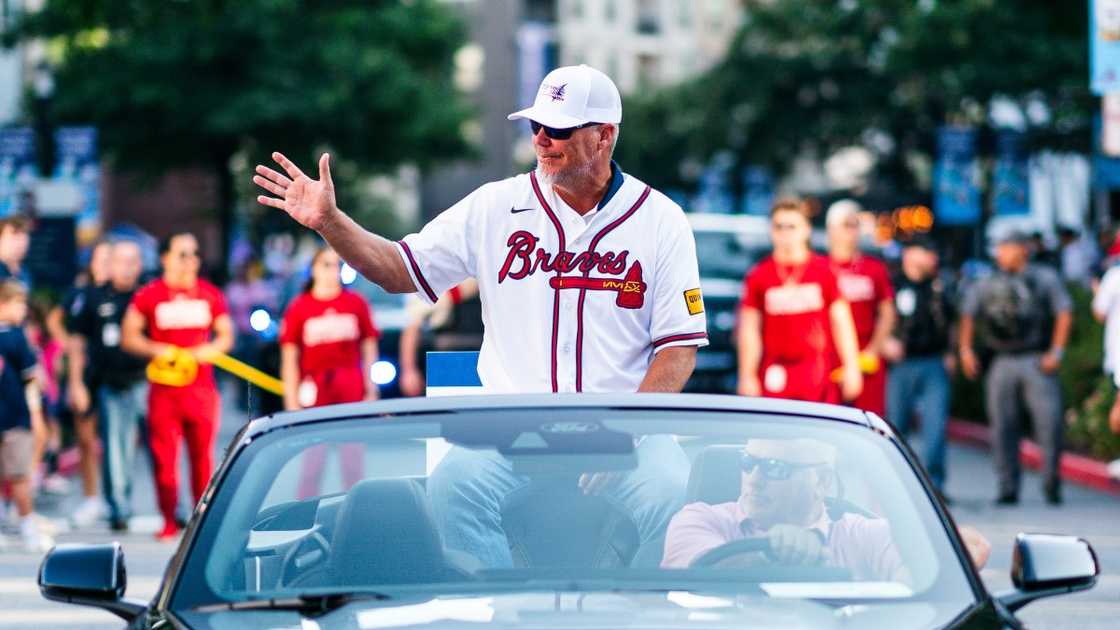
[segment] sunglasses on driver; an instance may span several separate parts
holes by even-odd
[[[530,120],[530,125],[533,135],[536,136],[543,128],[545,133],[546,137],[556,140],[568,140],[576,130],[599,125],[603,123],[591,122],[582,125],[566,128],[556,128],[545,126],[535,121]]]
[[[760,469],[764,478],[771,480],[787,480],[797,470],[817,467],[823,465],[819,463],[805,464],[770,458],[762,458],[745,453],[740,456],[740,468],[747,474],[751,474],[756,468]]]

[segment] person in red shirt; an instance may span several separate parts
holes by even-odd
[[[862,387],[855,331],[850,309],[841,295],[827,258],[813,253],[809,247],[811,210],[805,202],[795,199],[777,201],[771,211],[771,235],[774,254],[762,261],[747,275],[739,311],[738,351],[739,365],[738,392],[742,395],[763,396],[833,403],[857,398]],[[838,356],[842,363],[840,389],[830,377]]]
[[[222,293],[219,289],[199,277],[199,244],[190,233],[177,233],[164,240],[160,247],[163,276],[137,290],[123,318],[121,346],[127,352],[150,359],[168,356],[176,347],[185,350],[195,361],[179,361],[180,365],[197,362],[197,375],[175,385],[152,382],[149,392],[149,436],[159,507],[165,523],[156,539],[164,540],[174,538],[180,530],[175,516],[178,500],[178,454],[180,439],[185,438],[191,466],[191,486],[195,503],[200,499],[213,471],[213,450],[219,422],[220,400],[211,365],[207,364],[207,356],[230,351],[234,339],[233,328]]]
[[[895,323],[894,294],[886,265],[878,259],[861,253],[859,249],[860,233],[859,206],[851,200],[841,200],[831,205],[826,217],[831,267],[836,278],[840,294],[849,304],[854,322],[860,354],[875,360],[865,362],[864,384],[861,394],[852,402],[853,406],[885,417],[886,370],[881,358],[882,346],[890,335]],[[867,368],[872,365],[877,366],[872,371]]]
[[[281,374],[284,387],[285,410],[377,399],[379,390],[370,377],[371,367],[378,357],[377,342],[380,334],[373,323],[369,306],[361,296],[343,288],[340,279],[341,261],[334,249],[324,248],[317,252],[311,262],[311,276],[303,292],[292,301],[284,315],[281,327]],[[317,495],[326,458],[327,444],[309,448],[305,454],[298,496],[304,498]],[[348,443],[339,446],[343,481],[347,489],[362,478],[364,473],[364,444]]]

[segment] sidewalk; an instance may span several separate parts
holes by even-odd
[[[154,534],[162,525],[156,501],[154,482],[149,460],[143,450],[138,450],[137,461],[132,473],[133,487],[133,516],[130,520],[130,534]],[[82,499],[80,487],[81,483],[77,475],[78,455],[76,448],[70,448],[59,455],[59,471],[70,479],[71,489],[67,495],[56,495],[41,493],[36,497],[35,510],[53,521],[60,534],[71,532],[69,516]],[[222,395],[223,405],[220,428],[215,442],[214,461],[216,467],[222,460],[226,447],[247,420],[245,411],[234,407],[236,398],[228,388],[223,388]],[[184,446],[181,446],[179,459],[180,477],[180,504],[188,513],[193,504],[189,484],[189,460]],[[108,532],[108,522],[103,520],[92,528],[84,531]]]
[[[1059,474],[1063,480],[1103,492],[1120,496],[1120,482],[1110,476],[1107,463],[1074,453],[1066,452],[1061,457]],[[948,436],[950,441],[991,451],[991,432],[988,426],[962,420],[954,419],[949,421]],[[1042,450],[1038,444],[1028,439],[1022,439],[1020,446],[1020,460],[1025,468],[1032,470],[1040,470],[1042,463]]]

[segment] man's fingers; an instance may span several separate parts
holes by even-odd
[[[273,159],[281,166],[292,180],[294,180],[304,175],[304,173],[292,162],[282,154],[278,152],[274,152],[272,155]]]
[[[319,161],[320,182],[329,187],[333,188],[333,184],[330,173],[330,157],[329,153],[324,153],[321,157]]]
[[[275,183],[258,175],[253,177],[253,182],[268,191],[280,197],[285,197],[286,189]]]
[[[259,175],[263,176],[281,186],[285,188],[292,184],[292,180],[272,169],[262,165],[257,165],[256,171]]]
[[[263,195],[259,195],[257,198],[258,203],[275,208],[285,210],[284,201],[280,199],[270,197]]]

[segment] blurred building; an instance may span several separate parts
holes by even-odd
[[[559,0],[557,19],[561,65],[588,64],[601,70],[613,78],[623,94],[631,93],[644,87],[673,84],[696,76],[720,60],[742,21],[743,11],[741,0]]]
[[[555,0],[443,0],[461,12],[469,27],[469,41],[456,55],[455,81],[458,87],[476,108],[477,116],[464,131],[476,150],[476,158],[459,161],[424,173],[421,194],[422,219],[427,220],[455,203],[483,183],[513,175],[532,160],[532,155],[514,154],[519,139],[526,145],[527,127],[509,122],[505,116],[531,101],[543,76],[556,65],[556,16],[557,4]]]

